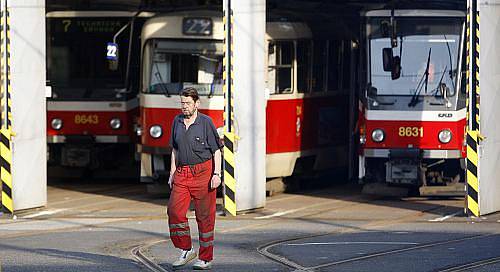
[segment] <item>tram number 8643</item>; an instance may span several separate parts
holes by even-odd
[[[84,125],[87,124],[91,124],[95,125],[99,123],[99,116],[97,115],[75,115],[74,122],[76,124],[80,124]]]

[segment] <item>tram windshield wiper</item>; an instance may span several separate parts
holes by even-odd
[[[439,82],[433,92],[433,95],[437,97],[439,92],[441,93],[441,97],[445,98],[443,97],[445,96],[444,94],[441,90],[442,83],[445,87],[447,85],[443,83],[443,82],[444,74],[445,76],[447,70],[447,66],[446,65],[441,75]]]
[[[424,74],[420,80],[410,101],[408,104],[409,107],[414,107],[420,102],[419,98],[422,87],[425,86],[425,93],[427,93],[428,87],[429,71],[431,54],[432,48],[429,48],[429,51],[426,65],[426,69],[424,73]],[[422,85],[422,82],[425,77],[424,85]]]
[[[453,64],[453,59],[451,49],[449,43],[445,34],[443,35],[445,39],[448,52],[450,68],[449,74],[451,81],[453,89],[455,89],[455,84],[453,80],[454,79]]]
[[[166,96],[169,97],[170,97],[170,94],[166,85],[162,78],[160,71],[159,73],[159,68],[157,63],[155,62],[154,64],[157,71],[154,74],[157,80],[159,81],[161,88]]]

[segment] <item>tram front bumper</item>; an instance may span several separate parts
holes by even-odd
[[[424,159],[458,159],[462,158],[461,150],[429,150],[425,149],[420,151],[421,152],[420,157]],[[364,156],[367,158],[389,158],[391,155],[391,151],[395,150],[399,150],[401,151],[406,149],[364,149]],[[412,148],[407,150],[413,150]]]

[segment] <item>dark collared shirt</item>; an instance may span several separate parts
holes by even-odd
[[[187,130],[184,122],[184,118],[183,114],[180,114],[175,117],[173,121],[170,142],[171,147],[177,150],[176,166],[193,165],[198,164],[206,161],[212,158],[215,151],[223,147],[222,146],[218,133],[210,117],[199,112],[198,112],[195,120]]]

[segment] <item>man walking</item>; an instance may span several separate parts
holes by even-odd
[[[198,259],[192,268],[199,270],[210,269],[213,257],[213,248],[216,202],[216,189],[221,183],[221,150],[222,146],[216,129],[210,117],[197,111],[200,104],[199,98],[196,88],[185,88],[181,94],[181,107],[182,113],[176,116],[173,121],[170,142],[172,148],[169,184],[171,191],[168,207],[169,226],[171,239],[175,247],[181,250],[180,258],[172,264],[174,268],[180,267],[195,259],[197,255],[192,246],[189,225],[186,215],[192,198],[195,208],[196,220],[198,225],[200,246]]]

